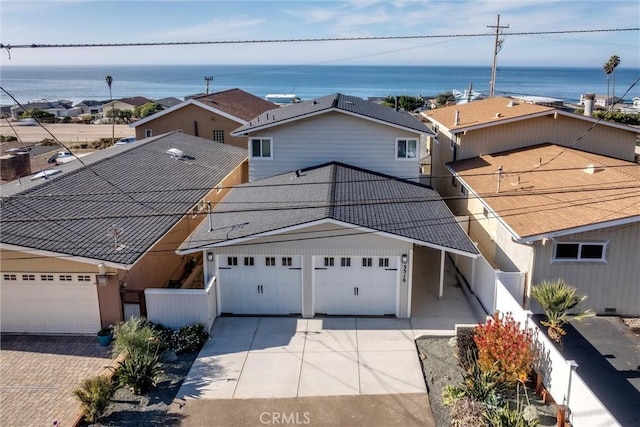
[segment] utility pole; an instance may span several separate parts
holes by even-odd
[[[208,76],[204,78],[204,79],[206,83],[206,94],[209,94],[209,86],[210,82],[214,80],[213,76]]]
[[[493,59],[491,80],[490,85],[490,93],[489,97],[491,98],[495,97],[495,84],[496,80],[497,58],[497,54],[501,49],[504,39],[498,39],[502,29],[507,28],[508,30],[509,25],[504,26],[500,26],[500,16],[498,13],[497,18],[497,22],[495,26],[486,26],[489,28],[495,28],[495,39]]]

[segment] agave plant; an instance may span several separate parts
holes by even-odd
[[[587,310],[576,311],[570,314],[569,312],[587,299],[586,295],[579,293],[575,287],[568,284],[561,279],[553,281],[544,281],[538,285],[534,286],[531,291],[534,298],[542,307],[545,313],[547,320],[540,322],[548,328],[549,337],[557,342],[561,342],[562,336],[566,334],[562,326],[571,320],[579,320],[594,315],[593,311]]]

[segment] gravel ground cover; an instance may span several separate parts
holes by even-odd
[[[167,410],[173,401],[183,381],[197,356],[198,352],[179,354],[175,361],[161,363],[163,372],[156,387],[146,395],[142,396],[135,395],[129,388],[121,388],[117,390],[107,410],[98,423],[92,424],[84,424],[84,426],[101,427],[123,427],[156,426],[170,427],[180,425],[179,415],[167,414]]]
[[[450,426],[449,408],[445,407],[442,400],[442,391],[446,385],[454,385],[462,381],[462,370],[454,353],[455,349],[455,339],[447,337],[427,337],[416,340],[418,352],[422,363],[424,376],[426,381],[430,404],[435,422],[437,427],[446,427]],[[545,404],[534,394],[532,389],[527,389],[530,403],[536,407],[539,417],[541,427],[556,426],[555,404]]]

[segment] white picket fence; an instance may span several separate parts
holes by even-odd
[[[145,290],[145,296],[147,312],[147,318],[151,321],[173,329],[196,323],[202,323],[210,331],[217,314],[215,287],[216,277],[211,277],[205,289],[182,289],[160,288],[149,288]]]

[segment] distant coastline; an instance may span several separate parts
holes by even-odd
[[[209,89],[213,92],[237,87],[262,97],[269,93],[293,93],[305,100],[337,92],[362,97],[374,97],[392,95],[430,96],[456,89],[462,91],[472,84],[475,91],[489,93],[490,66],[342,65],[144,65],[28,66],[3,64],[0,68],[1,86],[22,102],[38,99],[68,99],[76,103],[86,99],[105,100],[109,98],[109,91],[104,79],[108,73],[113,76],[113,98],[119,98],[138,95],[156,99],[172,96],[180,98],[205,91],[204,76],[215,77]],[[601,68],[567,67],[515,67],[498,67],[496,93],[500,95],[532,95],[558,98],[570,102],[577,102],[583,93],[607,94],[607,80]],[[621,67],[616,70],[616,95],[620,96],[640,74],[637,70]],[[0,105],[13,105],[11,99],[1,92]],[[636,87],[624,98],[628,100],[640,95],[640,88]]]

